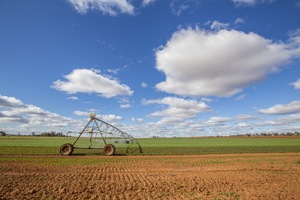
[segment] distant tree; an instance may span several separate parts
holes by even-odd
[[[286,136],[287,135],[288,136],[292,136],[295,135],[291,132],[287,132]]]
[[[63,136],[63,133],[60,133],[60,132],[56,134],[56,136],[61,137]]]
[[[6,136],[6,133],[4,131],[0,131],[1,136]]]
[[[41,136],[54,137],[60,137],[64,136],[63,133],[57,133],[54,131],[48,132],[46,131],[40,134]]]

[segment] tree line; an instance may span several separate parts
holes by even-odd
[[[276,133],[278,132],[270,133],[249,133],[243,134],[233,135],[229,135],[232,136],[248,137],[254,137],[261,136],[265,137],[266,136],[300,136],[300,132],[296,132],[298,131],[294,132],[290,132]]]
[[[60,132],[50,131],[46,131],[44,132],[43,132],[39,134],[35,132],[33,132],[29,135],[23,135],[20,133],[16,134],[19,136],[39,136],[54,137],[62,137],[66,136],[64,134]],[[0,136],[12,136],[15,134],[8,134],[4,131],[0,131]]]

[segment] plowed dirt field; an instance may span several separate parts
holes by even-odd
[[[255,154],[233,155],[210,155],[188,156],[116,156],[112,157],[96,156],[72,156],[68,157],[52,156],[0,156],[0,199],[128,199],[228,199],[300,199],[300,153],[283,153],[281,154]]]

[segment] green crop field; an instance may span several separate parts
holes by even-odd
[[[147,138],[137,139],[143,150],[143,155],[193,155],[216,154],[231,154],[254,153],[272,153],[295,152],[300,152],[300,137],[209,137],[207,138]],[[76,138],[52,137],[13,136],[6,136],[4,137],[0,137],[0,155],[59,155],[59,149],[61,145],[68,142],[73,143]],[[73,155],[100,155],[103,151],[99,149],[75,149]],[[126,154],[127,146],[126,144],[114,144],[117,150],[117,154],[122,155]],[[77,145],[83,147],[88,147],[88,138],[80,138]],[[135,145],[130,146],[128,155],[139,155]],[[99,147],[103,146],[103,141],[96,141]]]

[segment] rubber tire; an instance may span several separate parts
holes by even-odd
[[[103,152],[105,156],[110,156],[114,155],[116,150],[114,145],[110,144],[106,144],[103,149]]]
[[[73,145],[69,143],[65,143],[67,144],[63,144],[60,148],[60,154],[64,156],[67,156],[72,154],[74,149]]]

